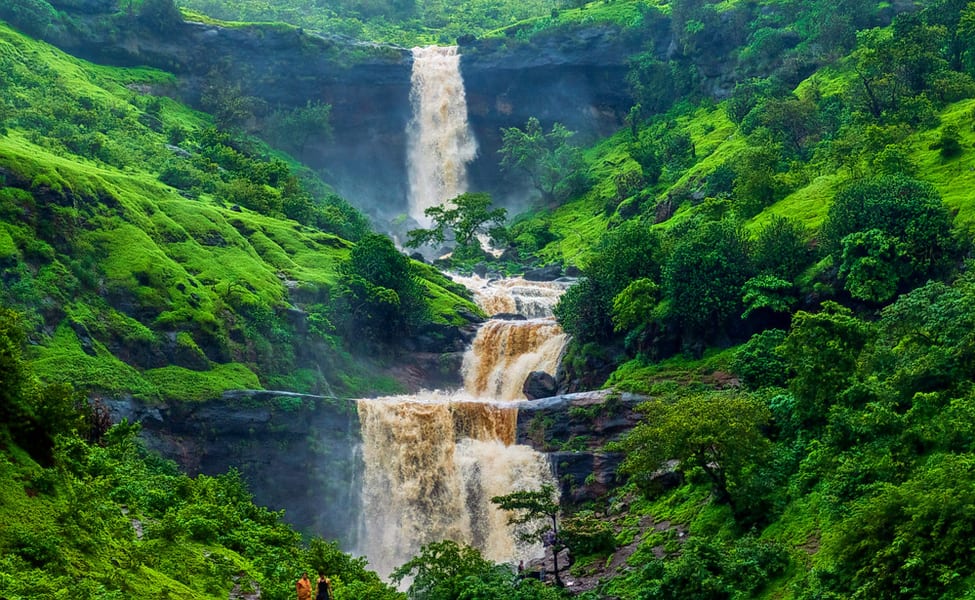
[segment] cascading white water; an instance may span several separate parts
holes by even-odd
[[[484,324],[464,358],[465,388],[463,392],[433,392],[411,396],[358,400],[363,444],[363,498],[358,548],[376,571],[385,576],[419,552],[421,545],[446,538],[478,548],[488,560],[502,562],[533,558],[541,554],[541,545],[522,542],[507,523],[507,516],[489,501],[492,497],[526,489],[539,489],[545,482],[557,488],[547,457],[528,446],[515,444],[517,409],[505,403],[518,398],[526,374],[533,370],[554,371],[565,337],[549,314],[524,321],[491,320]],[[465,280],[488,312],[516,312],[519,306],[541,315],[556,302],[561,286],[506,281],[502,283],[473,279]]]
[[[428,208],[440,205],[465,192],[467,184],[466,165],[477,156],[477,145],[469,125],[464,87],[460,71],[460,57],[457,47],[413,47],[413,67],[411,81],[411,99],[413,115],[408,132],[408,167],[410,194],[408,214],[424,227],[430,227],[431,221],[423,212]]]

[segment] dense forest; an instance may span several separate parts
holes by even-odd
[[[482,599],[969,598],[975,591],[975,567],[970,540],[975,530],[975,283],[970,268],[975,217],[975,2],[613,0],[588,3],[494,2],[251,0],[12,0],[0,8],[0,378],[0,597],[124,598],[291,597],[300,571],[331,573],[336,598]],[[439,271],[511,274],[546,266],[581,275],[554,310],[571,341],[562,362],[564,389],[611,389],[645,396],[640,424],[603,450],[624,455],[618,486],[600,499],[558,507],[571,578],[595,581],[585,592],[526,580],[451,541],[431,544],[396,573],[409,591],[399,591],[330,541],[298,534],[275,512],[255,506],[240,474],[189,477],[141,445],[138,423],[111,424],[101,400],[125,396],[150,403],[206,401],[228,390],[266,389],[353,397],[404,390],[395,368],[412,352],[458,343],[452,332],[483,317],[469,292]],[[337,127],[328,103],[274,106],[215,73],[196,94],[180,94],[177,75],[159,66],[134,68],[87,62],[48,45],[92,35],[109,47],[130,31],[164,30],[185,21],[271,32],[306,30],[329,38],[388,44],[537,45],[566,32],[608,27],[635,50],[625,58],[628,108],[611,136],[578,135],[557,120],[533,119],[500,132],[499,177],[521,184],[532,202],[500,209],[478,189],[431,213],[433,228],[410,230],[408,245],[451,244],[452,256],[433,265],[407,256],[307,161],[308,144]]]

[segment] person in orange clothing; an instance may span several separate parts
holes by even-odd
[[[299,580],[297,581],[296,586],[297,596],[298,600],[311,600],[312,587],[307,572],[304,572]]]

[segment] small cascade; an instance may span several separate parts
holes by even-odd
[[[430,227],[431,221],[423,212],[428,208],[440,205],[467,191],[466,165],[477,156],[477,145],[469,125],[463,80],[460,71],[460,58],[457,47],[430,46],[413,48],[413,67],[411,79],[411,99],[413,115],[408,131],[409,215],[424,227]]]
[[[477,547],[488,560],[499,562],[526,560],[541,554],[541,545],[522,542],[507,522],[507,515],[489,502],[492,497],[526,489],[538,489],[543,483],[555,484],[547,457],[528,446],[515,444],[517,409],[506,403],[523,397],[520,390],[527,374],[538,369],[553,373],[566,338],[550,314],[562,287],[507,280],[491,282],[471,278],[465,281],[488,311],[513,312],[524,309],[536,317],[525,320],[492,319],[483,325],[464,359],[465,391],[431,392],[420,395],[358,400],[358,409],[362,434],[364,471],[359,550],[384,577],[418,553],[422,544],[447,539]]]
[[[465,387],[472,395],[507,401],[524,399],[521,386],[532,371],[544,371],[554,375],[566,337],[559,326],[551,319],[535,319],[524,321],[510,321],[494,319],[482,325],[470,351],[464,355],[463,370]]]

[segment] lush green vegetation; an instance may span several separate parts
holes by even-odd
[[[146,400],[205,400],[229,389],[269,387],[360,394],[372,387],[367,373],[348,352],[359,347],[358,322],[329,298],[344,297],[348,277],[369,277],[380,268],[413,269],[399,252],[389,251],[366,266],[356,264],[356,242],[368,232],[367,220],[299,164],[238,132],[215,127],[209,117],[149,92],[166,85],[172,76],[157,71],[113,69],[86,64],[2,27],[0,31],[0,68],[3,72],[3,134],[0,138],[0,217],[4,272],[3,302],[27,314],[39,376],[50,381],[68,381],[80,389],[109,394],[127,393]],[[430,323],[454,322],[457,307],[475,310],[444,277],[429,270],[419,270],[410,302],[362,307],[356,314],[367,320],[402,313],[415,332]],[[295,370],[312,367],[320,374],[311,378],[294,378]],[[296,355],[296,342],[313,349],[305,359]],[[297,304],[304,314],[289,312]]]
[[[114,426],[99,411],[65,384],[40,384],[22,354],[26,334],[18,314],[0,309],[0,379],[3,383],[0,399],[0,550],[0,593],[6,598],[203,598],[226,597],[233,591],[260,592],[262,598],[283,600],[294,596],[294,582],[303,570],[329,572],[337,598],[403,598],[366,568],[366,561],[343,554],[334,543],[318,539],[307,541],[280,520],[282,515],[254,505],[244,483],[235,472],[215,477],[200,476],[191,478],[179,472],[176,465],[146,451],[137,438],[140,426],[123,422]]]
[[[531,0],[527,2],[515,2],[508,0],[469,0],[462,2],[444,2],[437,0],[347,0],[326,4],[309,0],[287,0],[271,3],[254,0],[236,0],[229,2],[218,0],[180,0],[176,3],[181,7],[224,20],[257,22],[278,21],[329,34],[338,34],[360,39],[401,44],[405,46],[433,44],[451,44],[461,37],[475,35],[498,29],[528,18],[549,14],[558,4],[550,0]]]
[[[573,551],[573,573],[598,573],[614,550],[635,544],[626,569],[582,597],[642,600],[652,598],[966,598],[975,584],[970,544],[973,522],[973,326],[975,283],[970,270],[975,204],[975,2],[933,0],[895,17],[897,7],[864,0],[797,2],[599,2],[575,7],[535,4],[340,3],[325,9],[309,2],[187,2],[183,5],[231,20],[278,20],[323,31],[395,42],[452,42],[460,36],[496,36],[505,44],[525,44],[556,29],[608,23],[641,48],[628,61],[632,107],[623,130],[587,149],[575,148],[559,123],[545,130],[537,120],[503,131],[503,168],[531,182],[543,200],[533,212],[515,217],[504,236],[521,257],[581,268],[584,278],[564,296],[555,313],[573,340],[564,363],[573,381],[648,394],[644,420],[620,444],[628,486],[564,519],[558,543]],[[78,410],[72,388],[158,400],[201,400],[233,387],[367,388],[349,350],[388,350],[392,333],[451,323],[471,307],[458,289],[425,265],[409,261],[324,185],[289,158],[240,133],[252,113],[229,82],[215,82],[204,98],[213,118],[149,93],[171,81],[167,73],[88,66],[4,28],[0,30],[0,261],[4,269],[2,304],[20,308],[27,328],[7,327],[1,339],[4,507],[13,507],[0,538],[0,593],[13,597],[78,587],[93,597],[226,595],[235,575],[258,582],[269,598],[286,594],[296,569],[321,563],[337,575],[339,597],[396,597],[355,562],[319,540],[307,548],[271,514],[252,507],[234,475],[191,480],[141,451],[125,426],[81,441],[95,416]],[[413,579],[413,598],[557,598],[565,592],[526,580],[451,542],[430,544],[396,573]],[[301,155],[306,132],[328,133],[330,108],[313,104],[271,116],[279,147]],[[470,239],[492,216],[485,197],[471,193],[458,213],[442,210],[428,239]],[[145,2],[132,14],[163,27],[177,17],[166,2]],[[325,377],[298,377],[297,344],[314,348]],[[27,16],[41,28],[57,17],[39,0]],[[32,380],[19,353],[26,339],[41,383]],[[660,468],[677,473],[679,486],[662,486]],[[666,56],[655,50],[660,30],[670,35]],[[301,307],[303,328],[290,321],[292,304]],[[138,540],[128,517],[146,525]]]

